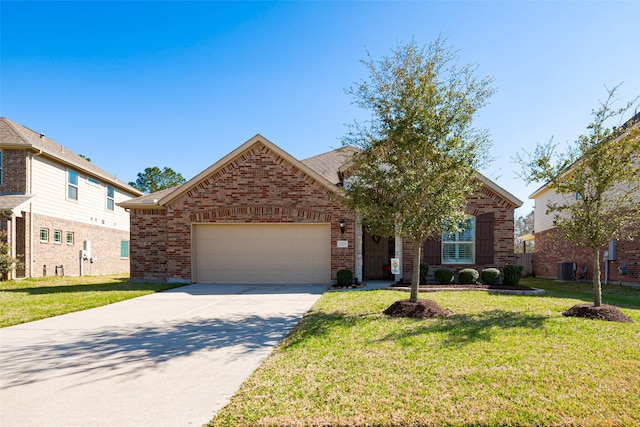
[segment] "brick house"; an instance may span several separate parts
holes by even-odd
[[[381,279],[389,275],[388,263],[391,257],[401,258],[404,270],[395,279],[410,278],[413,246],[408,242],[392,237],[373,236],[364,231],[357,215],[339,202],[344,165],[348,163],[354,148],[345,147],[299,161],[260,135],[256,136],[181,186],[122,202],[120,206],[130,210],[131,228],[131,280],[143,280],[214,283],[331,283],[340,269],[350,269],[359,280]],[[469,228],[458,236],[427,243],[424,259],[433,265],[445,265],[458,268],[473,266],[480,268],[492,266],[500,267],[513,259],[513,212],[522,202],[485,177],[479,176],[484,185],[468,202]]]
[[[534,226],[535,252],[534,259],[536,276],[564,279],[573,279],[572,271],[575,270],[576,278],[588,280],[592,280],[593,268],[592,252],[589,248],[576,246],[565,240],[552,236],[559,233],[554,224],[554,215],[546,212],[549,203],[564,203],[566,196],[558,194],[545,185],[531,194],[530,198],[534,200]],[[636,238],[630,241],[613,241],[600,249],[601,271],[601,281],[612,283],[640,283],[640,238]],[[640,113],[637,113],[619,129],[623,130],[630,126],[640,126]],[[572,264],[567,276],[565,264]],[[626,271],[624,275],[619,273],[623,271],[623,266]],[[608,261],[604,261],[606,251]],[[587,276],[583,277],[586,268]],[[640,236],[640,224],[638,230]]]
[[[12,255],[22,262],[24,266],[11,273],[12,277],[36,277],[59,274],[72,275],[90,274],[129,273],[129,214],[117,203],[143,194],[95,165],[41,134],[3,117],[0,122],[0,229],[6,232]]]

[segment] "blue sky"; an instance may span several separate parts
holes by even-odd
[[[136,180],[137,173],[151,166],[170,167],[190,179],[258,132],[300,160],[339,147],[348,123],[364,116],[344,90],[367,75],[360,61],[369,51],[375,59],[387,55],[396,44],[413,40],[426,45],[442,34],[459,53],[461,63],[478,62],[478,75],[493,75],[497,92],[478,116],[477,126],[488,128],[492,137],[492,165],[481,171],[526,203],[517,213],[525,214],[533,208],[528,196],[539,186],[518,180],[512,156],[522,149],[532,151],[536,143],[553,138],[563,146],[585,132],[591,112],[606,95],[605,88],[621,84],[619,105],[640,95],[639,1],[559,1],[553,2],[425,1],[395,2],[337,1],[233,2],[211,1],[174,2],[164,1],[17,2],[1,0],[0,114],[46,135],[127,182]]]

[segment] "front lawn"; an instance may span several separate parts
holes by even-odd
[[[545,297],[493,295],[480,291],[427,293],[419,296],[434,300],[455,314],[447,318],[422,320],[386,317],[380,313],[395,300],[407,298],[407,294],[393,291],[325,293],[293,331],[245,383],[231,401],[211,422],[211,426],[520,426],[625,426],[640,425],[640,289],[606,286],[603,291],[604,303],[618,305],[635,323],[620,323],[565,317],[559,313],[577,303],[591,300],[589,284],[559,284],[551,280],[529,279],[521,284],[548,289]]]
[[[177,287],[182,285],[169,284],[130,283],[127,276],[117,275],[103,276],[65,277],[53,276],[42,278],[0,282],[0,327],[4,327],[36,320],[105,305],[152,293]]]

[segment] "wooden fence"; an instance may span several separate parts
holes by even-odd
[[[531,276],[534,272],[534,253],[514,253],[515,260],[515,264],[519,265],[523,267],[523,276]]]

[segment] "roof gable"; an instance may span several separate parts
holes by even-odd
[[[23,150],[31,150],[46,156],[66,165],[102,180],[103,181],[118,187],[131,194],[138,195],[142,194],[141,192],[100,168],[94,164],[62,146],[49,138],[46,138],[44,134],[36,132],[5,117],[0,117],[0,148]]]
[[[306,175],[310,177],[332,192],[341,191],[334,184],[321,174],[301,162],[264,137],[258,134],[206,169],[188,181],[162,197],[157,201],[157,205],[164,206],[174,201],[184,194],[191,190],[203,181],[207,179],[243,156],[257,146],[261,145],[294,167],[300,170]],[[147,200],[147,205],[152,204]]]

